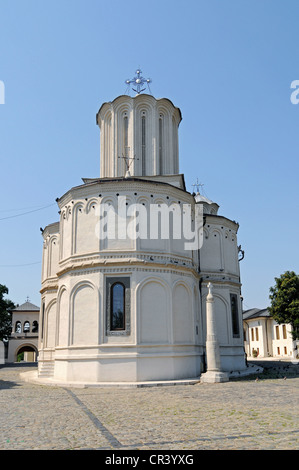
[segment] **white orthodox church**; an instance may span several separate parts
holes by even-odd
[[[182,118],[181,111],[167,98],[156,99],[150,94],[139,92],[134,97],[123,95],[103,104],[97,113],[96,122],[100,129],[100,178],[83,179],[83,183],[70,189],[58,199],[60,220],[43,229],[43,250],[38,372],[36,380],[62,384],[88,384],[135,383],[200,379],[209,367],[207,342],[212,339],[216,345],[218,357],[217,369],[225,374],[246,370],[244,351],[240,289],[239,250],[237,240],[238,224],[218,213],[219,206],[198,193],[192,194],[186,190],[184,177],[179,171],[178,129]],[[213,304],[213,331],[207,332],[208,325],[206,308],[209,282],[213,285],[209,297]]]

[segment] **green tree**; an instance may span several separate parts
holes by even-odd
[[[299,276],[293,271],[287,271],[278,278],[275,278],[276,285],[270,288],[270,295],[271,305],[268,309],[271,315],[278,324],[285,323],[291,324],[292,328],[293,340],[299,339]]]
[[[4,285],[0,285],[0,340],[7,339],[11,333],[12,329],[11,324],[11,315],[12,317],[11,311],[15,308],[15,304],[11,301],[8,299],[4,299],[4,295],[9,293],[8,292],[8,288]]]

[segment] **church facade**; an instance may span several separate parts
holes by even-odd
[[[186,189],[183,175],[179,173],[178,129],[182,118],[181,112],[168,98],[156,99],[152,95],[140,93],[133,97],[124,95],[102,105],[96,117],[100,132],[100,178],[83,178],[83,184],[73,187],[57,200],[61,220],[43,229],[43,248],[38,377],[50,379],[59,383],[117,383],[180,380],[199,377],[206,369],[206,300],[209,282],[213,283],[214,304],[222,370],[231,372],[245,370],[239,261],[239,250],[237,242],[238,223],[218,214],[219,206],[200,194],[189,193]]]

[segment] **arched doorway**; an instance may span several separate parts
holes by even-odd
[[[15,362],[36,362],[37,360],[37,356],[38,352],[35,346],[33,345],[27,344],[25,345],[23,344],[16,350],[15,355]]]

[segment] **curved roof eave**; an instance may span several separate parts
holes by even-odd
[[[191,193],[186,190],[184,175],[181,174],[184,187],[182,188],[173,185],[167,182],[153,180],[140,178],[132,176],[130,177],[113,177],[101,178],[76,186],[75,186],[70,189],[64,194],[59,198],[58,197],[56,201],[60,209],[60,202],[69,194],[73,191],[80,190],[80,189],[100,184],[120,182],[141,182],[147,184],[156,185],[167,186],[191,195]]]
[[[176,107],[172,101],[168,98],[156,98],[151,95],[145,93],[143,94],[139,94],[134,97],[132,97],[128,95],[120,95],[115,98],[111,101],[107,102],[104,102],[101,106],[96,116],[99,114],[104,106],[109,104],[113,104],[113,103],[121,98],[129,98],[133,100],[135,99],[139,99],[140,96],[146,96],[157,101],[164,100],[168,101],[178,112],[180,117],[180,122],[182,119],[182,114],[180,108]]]

